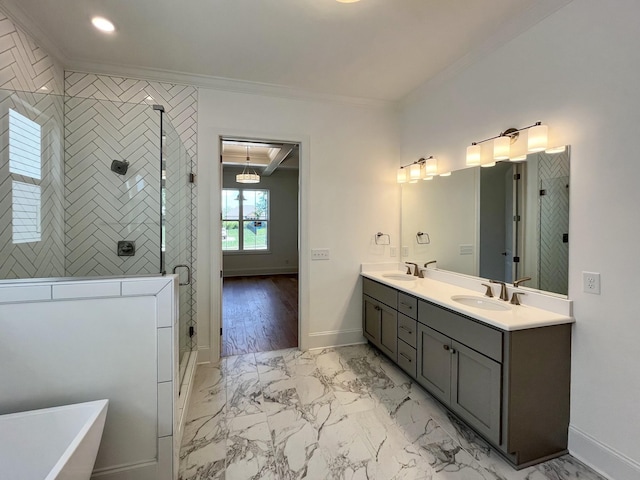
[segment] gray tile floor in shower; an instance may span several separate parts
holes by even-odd
[[[544,480],[604,480],[600,476],[569,455],[518,471],[514,470],[470,430],[459,422],[385,357],[368,345],[351,346],[304,352],[293,349],[242,355],[223,359],[220,366],[198,366],[180,456],[180,478],[184,480],[227,479],[323,479]]]

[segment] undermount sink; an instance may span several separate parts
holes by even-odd
[[[506,311],[512,309],[508,304],[480,296],[470,295],[455,295],[450,298],[456,302],[471,307],[485,310],[498,311]]]
[[[407,282],[411,281],[415,281],[416,277],[412,275],[403,274],[399,273],[388,273],[381,275],[385,278],[392,280],[399,281],[403,281]]]

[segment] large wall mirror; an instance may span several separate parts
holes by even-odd
[[[571,149],[567,146],[550,152],[529,153],[525,162],[499,162],[491,168],[474,167],[455,171],[450,175],[402,185],[402,246],[403,260],[422,264],[435,260],[439,269],[510,283],[519,278],[532,277],[523,286],[566,296],[568,292],[569,162]]]

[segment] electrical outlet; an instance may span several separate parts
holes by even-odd
[[[397,247],[395,246],[390,246],[390,257],[397,257]]]
[[[409,255],[409,247],[407,246],[402,246],[402,251],[401,249],[402,255],[402,257],[408,257]]]
[[[583,278],[583,291],[587,293],[600,295],[600,274],[595,272],[582,272]]]
[[[330,258],[330,251],[327,247],[323,249],[312,249],[311,252],[311,259],[314,260],[329,260]]]

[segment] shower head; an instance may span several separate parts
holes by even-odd
[[[110,168],[114,172],[120,175],[125,175],[128,169],[128,163],[126,160],[122,161],[117,160],[113,160]]]

